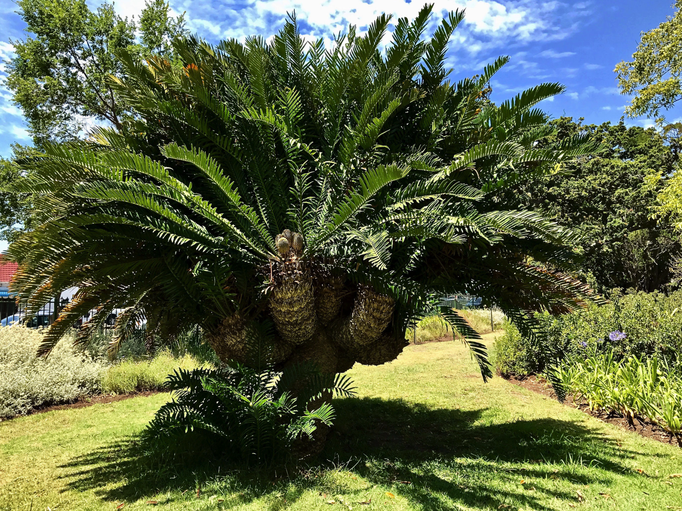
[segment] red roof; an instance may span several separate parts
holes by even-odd
[[[14,274],[15,274],[18,268],[18,264],[14,262],[9,262],[3,261],[4,257],[0,254],[0,282],[9,282]]]

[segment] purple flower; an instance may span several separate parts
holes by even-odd
[[[586,348],[588,346],[587,342],[583,341],[579,343],[581,344],[580,345],[584,348]]]
[[[603,340],[605,339],[601,338],[597,340],[598,343],[602,343],[605,341]]]
[[[609,339],[612,341],[617,341],[624,340],[627,336],[626,334],[618,330],[614,331],[609,334]]]

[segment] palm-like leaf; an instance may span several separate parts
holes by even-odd
[[[341,372],[357,361],[374,365],[394,359],[402,349],[409,319],[419,315],[434,293],[471,292],[506,310],[568,311],[590,297],[588,289],[560,273],[571,268],[573,235],[537,213],[519,210],[504,200],[521,184],[550,171],[558,164],[594,149],[584,138],[535,150],[537,140],[550,134],[536,103],[564,90],[557,84],[541,84],[497,106],[486,100],[486,84],[509,59],[499,58],[477,78],[446,82],[445,48],[463,13],[450,13],[431,39],[422,40],[431,10],[427,5],[413,22],[399,20],[385,53],[378,49],[390,19],[382,15],[361,38],[352,27],[330,48],[303,40],[292,17],[269,45],[261,37],[210,45],[192,38],[174,43],[184,66],[174,66],[156,56],[143,63],[131,55],[121,55],[128,77],[112,84],[136,110],[137,126],[125,133],[98,128],[88,142],[46,147],[45,153],[22,162],[29,175],[19,190],[36,194],[42,224],[12,245],[9,253],[22,264],[13,286],[34,312],[61,290],[77,285],[79,296],[52,326],[41,349],[46,354],[77,316],[92,307],[104,318],[113,308],[129,308],[120,321],[117,342],[123,340],[131,318],[147,318],[147,333],[163,340],[192,325],[200,324],[221,358],[248,361],[247,340],[263,321],[275,323],[268,354],[280,366],[313,359],[325,373]],[[468,339],[485,377],[489,372],[483,347],[453,312],[447,318]]]

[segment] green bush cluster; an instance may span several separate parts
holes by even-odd
[[[600,306],[592,305],[582,310],[555,317],[545,313],[535,316],[546,336],[541,346],[524,337],[512,325],[507,329],[505,335],[497,339],[495,346],[495,363],[498,373],[504,375],[515,374],[521,376],[541,372],[549,365],[582,354],[586,348],[609,347],[618,361],[630,356],[663,358],[675,364],[682,350],[682,290],[666,295],[659,292],[648,293],[612,294],[607,304]],[[610,334],[617,331],[625,333],[624,339],[610,340]]]
[[[496,339],[494,344],[493,359],[493,363],[497,373],[505,377],[514,375],[519,376],[526,376],[538,372],[539,365],[538,361],[541,357],[540,351],[538,346],[524,338],[515,326],[508,322],[503,326],[504,334]]]
[[[100,361],[92,359],[75,350],[69,342],[59,343],[47,358],[37,358],[36,354],[43,337],[41,331],[20,326],[0,328],[0,419],[27,413],[38,406],[74,401],[84,396],[99,393],[101,389],[102,376],[106,371],[106,366]]]
[[[167,376],[177,369],[192,370],[202,366],[193,356],[186,354],[178,359],[170,351],[165,350],[146,360],[142,359],[127,359],[113,365],[102,375],[102,392],[110,394],[122,394],[163,389]]]
[[[348,375],[321,373],[312,364],[294,364],[279,372],[270,366],[258,371],[236,363],[235,367],[216,369],[177,370],[167,378],[166,388],[174,392],[175,399],[161,407],[145,431],[144,438],[149,448],[163,457],[181,454],[188,448],[194,452],[205,444],[214,449],[222,446],[225,455],[247,462],[271,465],[299,458],[306,453],[305,446],[300,445],[300,440],[311,439],[320,425],[331,426],[335,415],[330,400],[333,395],[349,397],[354,395],[354,388]]]
[[[612,411],[624,415],[632,426],[635,418],[647,418],[675,436],[682,447],[682,373],[656,357],[642,359],[632,355],[618,362],[618,356],[612,348],[602,353],[591,349],[589,353],[567,359],[553,370],[566,391],[586,400],[591,410]]]

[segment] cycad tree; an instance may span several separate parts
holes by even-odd
[[[256,324],[272,323],[271,359],[277,365],[313,360],[326,372],[344,372],[356,362],[378,365],[395,359],[404,347],[406,326],[431,306],[434,295],[468,292],[500,307],[523,326],[533,310],[566,311],[586,300],[588,290],[564,274],[573,260],[572,233],[540,215],[500,200],[512,188],[590,150],[583,139],[571,139],[556,147],[537,149],[537,141],[548,135],[547,118],[535,105],[563,91],[559,84],[541,84],[497,106],[487,100],[487,83],[509,59],[500,57],[477,77],[449,82],[444,58],[450,37],[464,15],[451,12],[430,38],[425,36],[431,9],[426,5],[415,20],[398,19],[389,44],[381,46],[391,17],[381,15],[362,36],[352,26],[329,47],[303,40],[292,17],[270,43],[259,37],[212,46],[194,38],[175,42],[182,66],[157,57],[144,62],[121,54],[128,76],[114,85],[133,107],[138,121],[127,132],[99,128],[87,142],[49,146],[43,155],[23,162],[29,176],[20,190],[36,194],[41,225],[11,246],[10,252],[22,264],[13,286],[34,311],[61,290],[77,285],[79,292],[47,332],[41,351],[46,354],[77,319],[93,309],[97,311],[82,330],[82,339],[117,307],[126,309],[117,319],[115,349],[132,326],[146,318],[147,335],[158,343],[197,323],[221,359],[246,361],[249,333]],[[445,312],[451,324],[470,339],[477,337],[454,312]],[[473,344],[484,375],[490,374],[481,345]]]

